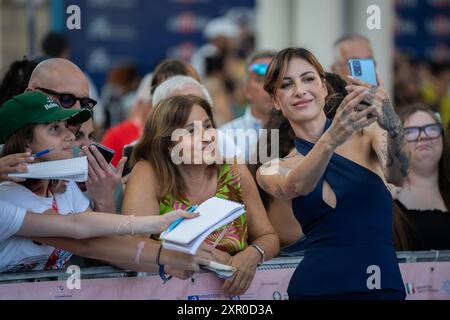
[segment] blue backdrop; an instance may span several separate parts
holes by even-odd
[[[405,52],[409,53],[416,58],[436,62],[450,62],[450,0],[396,0],[396,7],[397,20],[396,29],[396,46]]]
[[[139,66],[142,74],[150,71],[164,58],[168,56],[188,59],[196,48],[204,43],[203,32],[204,27],[210,19],[226,14],[232,8],[239,8],[247,12],[254,10],[255,0],[123,0],[80,0],[75,2],[66,0],[53,0],[53,28],[65,30],[69,37],[72,49],[72,60],[84,70],[88,72],[100,90],[104,83],[106,74],[111,67],[121,62],[127,61],[136,62]],[[81,30],[66,30],[65,21],[68,17],[64,10],[71,4],[77,4],[81,10]]]

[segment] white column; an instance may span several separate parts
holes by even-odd
[[[327,71],[333,62],[333,56],[332,45],[345,31],[346,25],[344,0],[293,0],[291,14],[292,44],[304,47],[310,50],[318,59]]]
[[[290,42],[289,13],[291,0],[256,0],[256,45],[257,49],[265,49],[280,50],[288,46]]]
[[[394,48],[394,25],[395,13],[394,0],[350,0],[350,9],[349,14],[350,22],[350,29],[352,33],[358,33],[368,37],[372,44],[374,51],[375,58],[377,62],[377,69],[380,75],[384,80],[386,88],[391,92],[393,91],[393,70]],[[371,15],[367,13],[367,9],[373,5],[380,7],[381,28],[370,30],[367,25],[367,21]]]

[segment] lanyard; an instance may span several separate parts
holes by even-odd
[[[52,208],[56,213],[60,213],[59,212],[56,201],[55,195],[49,190],[49,192],[52,197]]]

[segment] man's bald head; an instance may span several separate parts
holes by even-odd
[[[52,90],[61,93],[70,93],[78,97],[89,97],[89,83],[83,71],[76,65],[69,60],[58,58],[52,58],[42,62],[36,67],[31,76],[28,87],[28,90],[35,90],[38,88],[42,88]]]

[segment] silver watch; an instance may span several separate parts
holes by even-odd
[[[260,253],[261,257],[261,263],[258,264],[258,267],[262,265],[265,261],[265,251],[261,248],[262,247],[256,244],[252,244],[249,246],[253,247]]]

